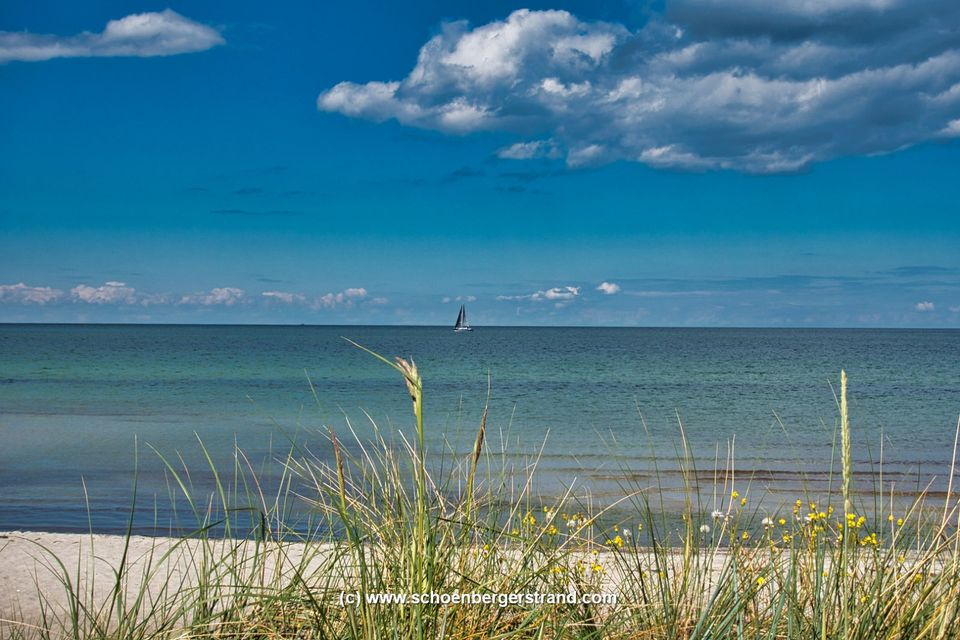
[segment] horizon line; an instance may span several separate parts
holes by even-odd
[[[492,324],[488,325],[473,326],[474,330],[487,328],[496,329],[669,329],[788,330],[850,330],[895,331],[960,331],[960,327],[888,326],[811,325],[798,326],[768,325],[562,325],[518,325]],[[452,325],[414,324],[357,324],[291,323],[257,323],[245,322],[231,323],[215,322],[209,323],[193,322],[17,322],[0,321],[0,326],[107,326],[178,327],[309,327],[328,328],[347,327],[370,328],[410,328],[453,329]]]

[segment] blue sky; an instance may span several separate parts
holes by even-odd
[[[0,11],[0,321],[450,324],[464,300],[475,324],[956,327],[960,321],[960,222],[960,5],[944,0],[830,0],[820,3],[787,0],[772,10],[761,0],[681,0],[663,3],[290,3],[281,10],[260,2],[11,2]]]

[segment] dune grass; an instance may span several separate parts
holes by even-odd
[[[93,535],[82,559],[60,559],[50,549],[36,548],[45,572],[56,577],[58,589],[35,589],[36,617],[0,621],[1,638],[139,639],[144,638],[652,638],[960,638],[960,514],[951,479],[942,506],[920,491],[910,506],[859,507],[852,455],[845,372],[841,374],[839,409],[841,495],[799,496],[786,504],[759,506],[746,485],[733,485],[727,472],[720,484],[725,508],[705,510],[695,466],[682,432],[677,465],[684,481],[682,510],[668,513],[654,490],[623,483],[623,500],[614,513],[576,499],[572,490],[545,503],[533,494],[536,464],[518,481],[499,457],[485,449],[486,410],[481,417],[474,446],[467,456],[427,450],[424,419],[424,384],[413,360],[390,361],[373,354],[399,373],[411,398],[415,431],[396,447],[380,432],[363,442],[348,423],[344,433],[327,430],[333,460],[294,447],[284,462],[284,475],[269,493],[241,451],[235,451],[233,468],[226,478],[207,456],[215,492],[195,496],[188,469],[164,459],[172,489],[188,504],[195,531],[178,539],[148,542],[145,555],[128,533],[119,560],[103,578]],[[384,604],[365,601],[369,594],[607,594],[599,603]],[[344,594],[359,594],[359,602],[343,603]]]

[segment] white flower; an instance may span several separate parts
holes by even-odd
[[[711,514],[712,518],[716,520],[717,520],[725,518],[725,513],[719,510],[714,510]]]
[[[699,530],[700,532],[701,533],[706,534],[710,533],[710,526],[706,524],[702,524]]]
[[[625,528],[622,531],[623,538],[624,537],[628,537],[632,536],[632,532],[629,529]]]
[[[813,521],[814,519],[814,514],[807,514],[804,516],[804,520],[808,523]]]
[[[567,526],[570,528],[574,528],[578,526],[578,522],[576,519],[572,519],[567,522]]]
[[[762,519],[761,524],[765,527],[771,527],[775,524],[774,523],[773,519],[769,517],[766,517]]]

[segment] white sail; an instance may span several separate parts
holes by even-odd
[[[465,306],[462,304],[454,327],[454,331],[471,331],[472,329],[467,322],[466,317]]]

